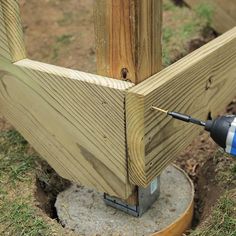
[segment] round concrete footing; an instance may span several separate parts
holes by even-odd
[[[193,213],[193,208],[194,190],[192,182],[183,171],[176,167],[171,165],[165,170],[161,176],[161,192],[159,200],[155,202],[151,209],[140,218],[133,217],[105,205],[102,194],[95,191],[74,185],[65,191],[59,194],[55,205],[56,207],[59,219],[63,225],[81,235],[131,235],[144,235],[167,236],[167,235],[180,236],[191,224]]]

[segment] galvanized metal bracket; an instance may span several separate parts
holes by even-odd
[[[139,187],[138,188],[138,205],[132,205],[128,204],[124,201],[118,198],[109,196],[108,194],[104,193],[104,200],[105,204],[112,207],[122,211],[133,216],[137,217],[141,217],[153,204],[159,197],[160,193],[160,176],[157,176],[151,183],[147,188]]]

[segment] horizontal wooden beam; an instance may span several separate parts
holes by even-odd
[[[228,104],[236,96],[236,27],[228,32],[192,53],[145,81],[129,90],[127,96],[126,102],[127,110],[127,132],[129,163],[129,175],[132,183],[144,187],[148,185],[155,176],[159,175],[166,166],[175,158],[177,154],[187,146],[199,132],[200,128],[175,120],[171,119],[160,113],[151,110],[152,105],[166,109],[172,110],[185,113],[201,119],[206,119],[210,111],[214,116]]]
[[[130,83],[58,67],[25,59],[13,64],[6,59],[0,56],[0,109],[3,114],[14,126],[32,145],[41,156],[46,159],[51,166],[63,177],[75,182],[124,199],[128,198],[132,191],[131,187],[128,181],[127,168],[125,126],[125,91],[134,85]]]
[[[198,11],[202,12],[209,15],[212,19],[211,26],[219,33],[223,33],[231,29],[236,26],[236,1],[234,0],[185,0],[185,1],[190,7],[194,9],[198,9]]]
[[[26,59],[20,18],[18,0],[0,0],[0,111],[29,142],[44,159],[62,176],[79,184],[125,199],[131,195],[133,189],[128,180],[126,146],[125,113],[125,91],[134,85],[131,83],[112,79],[68,69],[33,61]]]

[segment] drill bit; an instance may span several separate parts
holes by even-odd
[[[166,113],[168,116],[168,110],[163,110],[163,109],[152,106],[152,109],[155,110],[159,111],[163,113]]]
[[[155,110],[166,114],[173,117],[173,118],[186,122],[195,124],[201,126],[206,126],[206,122],[204,122],[200,120],[193,118],[191,116],[176,112],[171,112],[167,110],[164,110],[160,108],[152,106],[152,110]]]

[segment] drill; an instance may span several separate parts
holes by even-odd
[[[205,122],[198,119],[192,118],[191,116],[184,114],[176,112],[167,111],[156,107],[152,107],[153,110],[156,110],[165,113],[170,116],[171,116],[175,119],[177,119],[186,122],[191,123],[202,126],[206,129],[205,130],[209,132],[212,139],[221,147],[225,150],[225,152],[235,157],[236,157],[236,116],[232,115],[229,115],[221,116],[213,120],[208,120]]]

